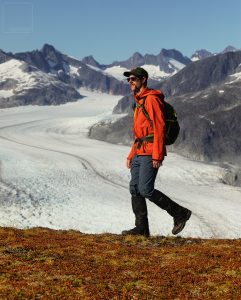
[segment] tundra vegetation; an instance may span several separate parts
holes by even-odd
[[[110,234],[85,234],[75,231],[52,230],[43,228],[37,228],[22,230],[11,228],[0,228],[0,298],[4,300],[19,299],[170,299],[240,299],[241,291],[241,239],[229,240],[206,239],[156,236],[148,238],[140,236],[125,236]]]

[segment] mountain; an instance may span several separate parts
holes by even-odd
[[[135,52],[131,57],[126,60],[120,61],[115,61],[111,64],[107,65],[103,65],[96,61],[93,56],[88,56],[82,59],[82,62],[95,69],[95,70],[114,77],[119,80],[123,81],[123,72],[130,69],[140,66],[144,68],[148,71],[149,75],[149,84],[152,86],[174,75],[192,62],[216,55],[204,49],[197,50],[190,58],[184,56],[180,51],[173,49],[162,49],[158,55],[148,54],[143,55],[139,52]],[[221,53],[232,52],[237,51],[237,49],[231,46],[227,46]]]
[[[179,72],[174,76],[164,82],[160,84],[160,88],[164,91],[166,95],[175,96],[181,95],[186,93],[197,92],[205,89],[211,86],[220,84],[225,81],[229,75],[235,73],[241,62],[241,50],[236,52],[229,52],[213,56],[194,62],[190,64],[184,69]]]
[[[174,49],[162,49],[158,55],[146,54],[144,56],[138,52],[135,52],[131,57],[126,60],[122,61],[115,61],[111,64],[107,65],[101,65],[91,56],[85,58],[81,61],[96,68],[105,73],[113,76],[120,80],[123,80],[123,72],[134,68],[140,66],[144,68],[148,71],[149,75],[150,83],[154,84],[161,81],[166,78],[171,76],[175,74],[191,62],[189,58],[183,56],[182,53]]]
[[[64,82],[69,84],[75,88],[85,87],[91,89],[99,91],[104,93],[117,94],[126,94],[128,90],[128,85],[127,85],[113,77],[98,71],[84,63],[78,60],[67,55],[63,54],[57,50],[51,45],[45,44],[42,49],[30,52],[19,53],[15,54],[15,57],[35,66],[41,70],[45,72],[56,74],[60,80]]]
[[[119,66],[127,68],[127,69],[131,69],[138,66],[158,66],[161,72],[167,73],[166,74],[166,76],[170,76],[171,74],[175,73],[191,62],[190,58],[185,57],[178,51],[174,49],[162,49],[158,55],[153,55],[147,54],[143,56],[139,53],[137,52],[133,54],[130,58],[125,61],[119,62],[117,61],[112,63],[109,67],[114,66]]]
[[[112,76],[99,71],[77,59],[68,56],[60,52],[50,45],[46,44],[40,50],[36,50],[29,52],[23,52],[14,54],[5,52],[0,49],[0,74],[1,78],[0,89],[0,108],[22,105],[33,104],[45,105],[43,104],[59,104],[77,100],[82,98],[78,91],[81,86],[91,90],[95,90],[104,93],[124,95],[128,93],[129,89],[128,85],[122,81],[118,80]]]
[[[238,49],[232,46],[228,46],[220,53],[234,52],[238,51]]]
[[[87,65],[93,66],[93,67],[97,68],[102,69],[102,65],[101,65],[96,61],[92,55],[85,57],[82,59],[82,62],[86,64]]]
[[[161,83],[156,88],[162,89],[168,96],[167,101],[173,104],[176,109],[181,128],[180,136],[174,145],[168,148],[176,152],[191,158],[203,161],[217,161],[221,163],[225,162],[234,165],[239,164],[241,167],[241,129],[240,125],[241,113],[241,103],[240,99],[241,91],[241,51],[228,52],[197,61],[190,64],[173,76]],[[96,138],[101,137],[109,142],[129,144],[132,140],[132,115],[133,113],[131,108],[133,101],[132,95],[127,95],[120,100],[118,104],[114,109],[113,113],[124,113],[128,114],[122,119],[120,119],[114,124],[106,124],[102,127],[97,124],[90,129],[90,137]],[[230,176],[232,183],[241,182],[241,176]]]
[[[214,55],[210,52],[204,49],[199,49],[201,50],[197,50],[191,57],[191,60],[194,61],[200,60],[204,58],[206,58]]]
[[[59,91],[56,86],[60,87],[61,83],[68,91],[73,90],[69,95],[73,95],[72,101],[82,97],[78,93],[79,87],[84,87],[91,90],[117,95],[125,95],[129,93],[129,86],[124,79],[123,72],[136,66],[140,65],[146,68],[150,75],[149,84],[153,86],[164,79],[171,76],[176,73],[192,61],[184,56],[178,51],[173,49],[170,50],[162,49],[158,55],[153,55],[147,54],[143,56],[137,52],[132,55],[129,59],[121,62],[114,62],[109,65],[102,65],[95,60],[93,56],[86,56],[82,61],[64,54],[57,50],[51,45],[45,44],[42,49],[12,54],[0,50],[0,65],[10,60],[14,60],[11,66],[15,66],[18,73],[19,67],[30,72],[37,81],[36,76],[39,75],[42,79],[50,76],[46,82],[58,82],[58,84],[53,84],[50,92],[50,84],[45,87],[43,83],[41,93],[39,87],[35,89],[33,85],[29,88],[23,87],[24,90],[25,100],[19,95],[9,92],[15,88],[14,81],[14,72],[11,67],[12,72],[10,77],[0,84],[2,86],[0,106],[5,107],[17,105],[24,105],[28,103],[37,103],[41,104],[52,103],[62,103],[70,100],[64,92],[60,98]],[[24,67],[16,64],[16,60],[22,63],[25,62]],[[0,72],[4,74],[6,65],[3,65]],[[20,82],[17,78],[18,86],[18,92],[20,89]],[[8,85],[8,92],[4,92],[3,87],[6,89]]]
[[[205,58],[219,54],[221,54],[229,52],[234,52],[238,51],[238,49],[232,46],[227,46],[224,50],[219,53],[212,53],[204,49],[197,50],[191,57],[191,60],[194,61],[200,60],[204,58]]]
[[[47,91],[42,84],[42,96],[45,95],[45,100],[36,100],[40,98],[33,92],[33,88],[28,89],[28,100],[19,102],[15,99],[21,96],[11,95],[10,99],[5,99],[9,94],[2,89],[0,96],[1,97],[0,106],[4,107],[28,103],[58,103],[55,99],[59,98],[60,104],[69,100],[68,96],[63,92],[61,98],[55,86],[61,86],[61,82],[68,91],[72,90],[73,100],[81,97],[78,92],[79,87],[84,87],[88,89],[110,94],[119,95],[128,95],[129,91],[129,86],[124,79],[123,72],[137,66],[142,66],[147,70],[150,76],[149,81],[149,86],[154,87],[164,84],[163,89],[169,94],[172,87],[172,81],[170,81],[166,87],[167,78],[174,77],[182,72],[183,69],[189,66],[193,67],[192,60],[182,55],[182,53],[174,49],[162,49],[158,55],[147,54],[143,55],[138,52],[134,53],[129,59],[122,61],[116,61],[108,65],[103,65],[97,62],[92,55],[86,57],[81,61],[62,53],[49,44],[45,44],[42,48],[43,49],[13,54],[0,50],[0,64],[5,63],[10,60],[14,59],[25,63],[24,70],[31,70],[32,74],[39,74],[42,79],[45,74],[51,78],[48,82],[58,82],[58,85],[52,85],[52,89]],[[194,90],[198,88],[205,88],[205,81],[210,80],[204,76],[199,86],[193,76],[190,70],[188,80],[184,80],[176,89],[186,92],[184,86],[192,84]],[[5,79],[0,85],[6,89],[7,85],[11,89],[14,79],[14,72],[12,72],[11,78]],[[198,51],[201,61],[208,55],[206,50]],[[228,46],[225,52],[230,50],[234,51],[234,47]],[[4,72],[4,66],[0,69]],[[26,96],[26,89],[24,86],[25,94]],[[175,81],[173,84],[176,87]]]
[[[235,74],[239,74],[241,59],[241,50],[236,52],[232,52],[221,54],[214,56],[198,61],[192,63],[180,71],[175,75],[164,81],[155,86],[155,88],[162,89],[166,97],[171,97],[194,93],[201,91],[213,86],[217,86],[229,81]],[[114,109],[114,113],[127,113],[132,110],[131,105],[133,98],[132,94],[130,94],[125,96],[120,100],[118,104]]]
[[[32,104],[35,105],[41,105],[60,104],[83,98],[74,88],[61,81],[53,74],[48,74],[29,64],[23,61],[14,59],[10,59],[0,64],[0,72],[1,76],[0,89],[0,108],[12,107],[15,106]]]

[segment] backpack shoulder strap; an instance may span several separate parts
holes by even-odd
[[[150,122],[151,120],[147,111],[145,107],[145,102],[147,97],[146,95],[143,99],[143,101],[141,105],[142,109],[143,112],[146,117]]]

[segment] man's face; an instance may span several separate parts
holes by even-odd
[[[140,91],[143,86],[144,81],[145,83],[145,79],[143,78],[139,78],[133,75],[131,75],[131,76],[127,78],[128,83],[129,82],[131,90],[135,93],[141,92]]]

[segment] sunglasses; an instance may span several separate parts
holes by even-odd
[[[138,77],[132,76],[131,76],[127,78],[127,81],[130,82],[134,82],[138,80]]]

